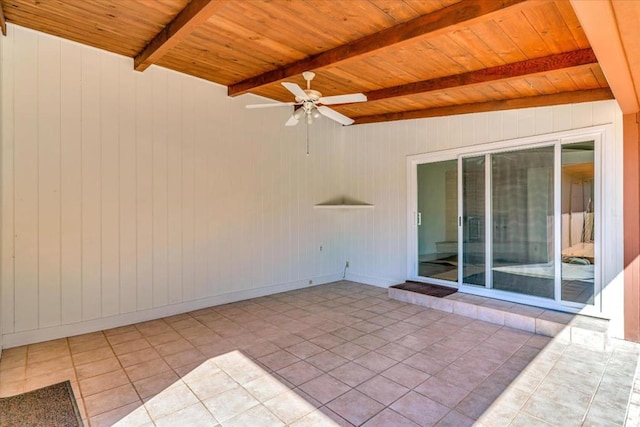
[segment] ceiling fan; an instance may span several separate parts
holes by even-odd
[[[325,97],[318,91],[311,89],[311,82],[316,74],[310,71],[305,71],[302,74],[307,83],[307,89],[302,89],[298,84],[287,82],[282,82],[282,85],[295,96],[295,102],[283,102],[264,104],[255,104],[247,105],[246,108],[266,108],[271,107],[294,106],[295,110],[285,124],[285,126],[294,126],[304,117],[307,123],[310,124],[322,115],[344,125],[348,125],[353,124],[354,120],[326,106],[345,103],[366,102],[367,98],[364,94],[359,93],[331,96]]]

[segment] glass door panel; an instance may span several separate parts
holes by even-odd
[[[554,148],[551,146],[532,149],[494,154],[491,156],[492,166],[491,192],[492,196],[492,288],[551,299],[555,298],[555,266],[553,253],[554,241],[554,189],[553,182],[554,160]]]
[[[466,284],[485,286],[485,198],[485,156],[462,158],[462,190],[463,198],[462,205],[463,247],[462,282]]]
[[[586,304],[594,304],[594,267],[595,263],[594,250],[594,226],[595,222],[594,211],[594,166],[595,150],[594,141],[589,142],[563,145],[561,157],[562,161],[561,183],[562,228],[561,300]]]
[[[435,162],[417,165],[418,213],[418,276],[454,282],[458,282],[458,189],[457,160]]]

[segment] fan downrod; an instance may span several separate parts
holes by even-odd
[[[307,87],[309,88],[311,80],[313,80],[315,76],[315,73],[310,71],[306,71],[302,73],[303,77],[307,82]]]

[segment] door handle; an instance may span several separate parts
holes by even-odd
[[[420,226],[421,226],[421,212],[418,212],[417,215],[417,225]]]

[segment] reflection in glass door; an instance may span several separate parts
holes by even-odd
[[[458,186],[457,159],[437,162],[421,164],[417,166],[418,224],[418,260],[417,267],[418,276],[451,282],[458,282]]]
[[[491,154],[492,232],[492,287],[500,290],[551,299],[555,299],[554,222],[554,146],[548,146],[539,148],[501,153]]]
[[[595,148],[594,141],[563,145],[561,157],[562,167],[561,171],[562,239],[561,300],[570,302],[586,304],[594,304],[595,255],[594,251],[595,219],[595,197],[594,172]]]

